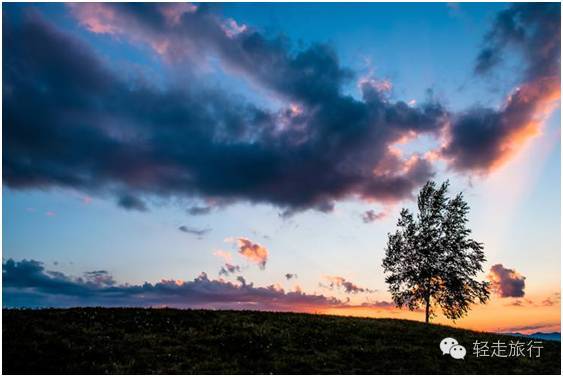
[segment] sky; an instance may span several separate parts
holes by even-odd
[[[382,263],[388,234],[394,230],[401,208],[414,209],[416,193],[428,179],[451,182],[450,193],[462,192],[470,205],[469,224],[474,238],[483,243],[487,261],[479,278],[492,281],[495,289],[488,304],[473,306],[468,316],[454,323],[439,315],[435,321],[484,331],[560,331],[560,9],[558,4],[457,3],[407,4],[236,4],[159,3],[145,4],[3,4],[3,239],[3,305],[32,307],[85,305],[260,309],[423,320],[424,313],[395,308],[387,290]]]

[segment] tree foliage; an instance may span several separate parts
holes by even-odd
[[[402,209],[395,234],[389,234],[383,265],[389,290],[397,306],[415,310],[424,308],[426,315],[426,322],[435,315],[438,306],[447,318],[455,320],[467,314],[471,304],[478,302],[485,303],[489,297],[489,283],[485,281],[478,281],[473,278],[481,271],[485,258],[482,244],[470,238],[471,230],[467,227],[469,207],[461,193],[452,198],[447,197],[449,184],[447,181],[438,187],[434,181],[428,181],[419,193],[417,201],[418,213],[415,217],[408,209]]]

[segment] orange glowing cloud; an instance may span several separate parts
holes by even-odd
[[[542,133],[542,126],[547,118],[560,103],[560,10],[558,5],[547,4],[534,7],[534,11],[522,4],[514,4],[498,14],[476,62],[475,73],[482,75],[487,74],[503,60],[503,55],[509,47],[522,54],[523,62],[521,84],[512,91],[498,109],[478,107],[453,117],[444,132],[446,142],[440,151],[440,156],[458,171],[468,171],[485,174],[497,169],[522,150],[529,140]]]
[[[458,170],[470,170],[477,173],[486,174],[496,170],[505,164],[524,148],[528,141],[541,134],[542,127],[548,117],[559,104],[560,98],[559,78],[550,76],[540,78],[523,84],[516,88],[506,99],[502,107],[497,111],[486,109],[474,109],[459,116],[445,128],[444,135],[445,141],[439,153],[440,158],[444,159],[453,167]],[[436,152],[428,156],[436,157]]]
[[[248,260],[257,264],[258,264],[261,269],[264,269],[268,259],[269,253],[267,249],[263,246],[248,239],[243,237],[239,237],[233,240],[229,239],[226,241],[232,241],[236,242],[238,249],[238,253]]]
[[[515,90],[507,99],[504,109],[506,117],[503,121],[512,125],[513,129],[505,135],[499,147],[499,155],[490,166],[490,170],[494,170],[505,163],[516,154],[527,141],[541,134],[541,130],[542,126],[553,110],[558,106],[560,98],[560,92],[559,79],[555,77],[545,77],[531,83],[523,85]],[[522,108],[527,109],[527,113],[523,113]]]

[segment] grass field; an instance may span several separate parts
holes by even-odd
[[[544,341],[540,357],[478,358],[472,354],[473,341],[511,341],[521,340],[527,343],[530,339],[467,331],[448,327],[403,320],[358,318],[287,313],[158,309],[128,309],[76,308],[78,309],[3,310],[3,370],[4,374],[27,373],[208,373],[229,374],[233,373],[266,374],[274,373],[333,374],[366,374],[425,373],[468,374],[481,373],[504,374],[523,373],[560,374],[560,343]],[[464,360],[457,360],[440,352],[439,343],[443,337],[455,337],[468,351]]]

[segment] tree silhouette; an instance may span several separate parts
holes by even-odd
[[[416,217],[407,209],[402,209],[395,234],[389,234],[383,262],[384,271],[389,274],[385,280],[388,285],[394,301],[398,307],[408,307],[410,311],[425,307],[426,323],[435,315],[435,308],[439,306],[446,317],[453,320],[459,319],[467,313],[471,304],[476,302],[485,303],[489,297],[489,282],[479,282],[473,278],[479,271],[483,271],[482,264],[485,260],[482,244],[470,238],[471,230],[467,228],[467,216],[469,208],[461,193],[453,198],[447,197],[449,182],[447,181],[437,188],[436,182],[429,181],[422,188],[417,198],[418,213]]]

